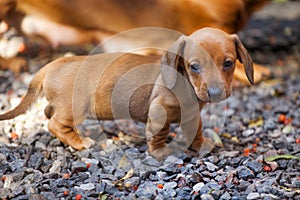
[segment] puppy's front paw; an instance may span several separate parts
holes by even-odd
[[[204,141],[198,153],[199,156],[202,157],[206,156],[208,154],[212,151],[215,146],[215,144],[212,140],[208,138],[204,138]]]
[[[150,156],[151,155],[152,156],[159,161],[161,161],[166,158],[170,155],[171,155],[173,151],[172,150],[172,149],[166,146],[165,147],[154,150],[155,151],[148,152]]]
[[[84,137],[83,139],[82,137],[82,144],[85,149],[87,149],[94,145],[95,145],[95,141],[92,139],[88,137]]]
[[[186,149],[186,154],[187,154],[192,157],[200,157],[200,158],[205,156],[211,152],[216,144],[209,138],[203,138],[203,141],[199,148],[198,149],[198,145],[197,148],[192,148],[190,147],[187,151]]]
[[[193,149],[189,149],[185,151],[186,154],[191,157],[198,157],[199,156],[199,152],[197,151],[191,150]]]
[[[82,137],[84,138],[80,138],[78,142],[78,140],[75,142],[74,140],[72,144],[70,142],[69,145],[71,146],[75,149],[80,150],[87,149],[94,145],[95,145],[95,141],[92,139],[88,137]]]

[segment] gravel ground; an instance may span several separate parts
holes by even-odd
[[[282,15],[278,18],[270,18],[277,8],[278,13],[293,8],[299,12],[300,2],[291,2],[287,4],[273,4],[253,18],[240,36],[256,61],[268,65],[275,77],[251,87],[237,87],[230,98],[217,104],[210,104],[201,113],[206,135],[222,139],[213,151],[203,157],[191,157],[185,154],[168,157],[165,161],[159,162],[146,154],[146,145],[143,138],[144,125],[121,120],[116,122],[108,121],[99,123],[87,120],[81,128],[87,134],[94,137],[100,144],[88,150],[76,151],[62,144],[47,131],[47,123],[43,111],[46,101],[42,99],[35,103],[30,111],[12,120],[0,122],[0,198],[5,199],[134,199],[252,199],[300,199],[300,73],[299,60],[300,23],[298,12],[288,16]],[[27,86],[32,77],[30,73],[15,75],[3,70],[0,74],[0,109],[5,110],[15,106],[26,91]],[[30,67],[35,68],[52,58],[38,58],[30,60]],[[123,132],[140,137],[135,144],[127,142]],[[173,132],[178,129],[174,125]]]

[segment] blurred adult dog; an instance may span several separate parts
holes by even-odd
[[[72,2],[63,0],[2,0],[0,7],[0,17],[5,18],[9,20],[15,13],[13,10],[24,13],[25,17],[21,24],[24,33],[41,35],[51,42],[53,46],[65,44],[81,44],[94,41],[99,42],[117,33],[131,29],[141,27],[162,27],[178,31],[184,34],[188,35],[198,29],[205,27],[212,27],[221,29],[229,33],[236,33],[244,27],[252,13],[264,6],[269,0],[207,0],[203,1],[199,0],[178,0],[174,1],[166,0],[147,0],[143,1],[139,0],[77,0]],[[269,72],[255,63],[255,81],[259,80]],[[246,80],[241,64],[238,64],[235,76],[242,80]],[[146,35],[143,35],[130,42],[140,39],[147,40]]]

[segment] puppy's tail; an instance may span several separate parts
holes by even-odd
[[[31,106],[38,98],[42,91],[43,87],[43,80],[45,75],[45,71],[44,67],[35,75],[29,85],[28,90],[26,94],[21,101],[18,106],[17,106],[13,109],[5,113],[0,115],[0,121],[2,120],[6,120],[11,119],[26,112]]]

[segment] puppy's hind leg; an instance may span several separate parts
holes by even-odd
[[[66,119],[59,117],[56,112],[50,119],[48,124],[48,128],[50,132],[54,134],[59,140],[66,144],[71,146],[75,149],[80,150],[87,148],[88,148],[94,144],[93,140],[87,137],[82,137],[81,138],[80,133],[76,132],[76,129],[74,121],[72,118]]]

